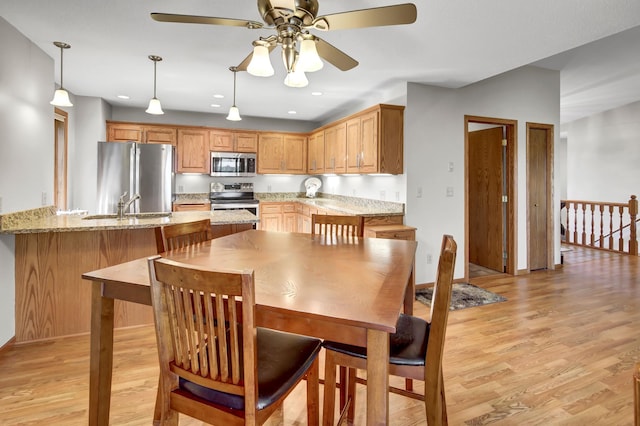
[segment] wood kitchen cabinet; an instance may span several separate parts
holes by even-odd
[[[366,110],[346,120],[347,173],[378,173],[401,174],[403,170],[403,115],[404,107],[398,106],[381,104]]]
[[[346,157],[347,155],[347,122],[343,122],[325,129],[325,171],[328,173],[346,173],[347,169]]]
[[[172,126],[148,125],[134,123],[112,122],[107,120],[107,140],[115,142],[127,142],[131,141],[141,143],[155,143],[176,145],[177,139],[177,128]]]
[[[260,223],[259,225],[261,230],[284,232],[298,232],[298,228],[296,206],[297,203],[285,202],[262,202],[260,205]]]
[[[307,139],[304,135],[284,133],[260,133],[258,140],[258,156],[257,160],[258,166],[257,174],[306,174],[307,152]]]
[[[177,150],[176,173],[192,173],[209,174],[210,168],[209,139],[209,131],[205,129],[193,128],[195,129],[183,128],[179,128],[177,134]]]
[[[238,132],[221,129],[215,129],[210,131],[209,149],[212,151],[231,152],[244,152],[257,153],[258,135],[256,132]]]
[[[210,203],[193,203],[195,204],[174,203],[172,206],[172,211],[176,212],[181,211],[211,211]]]
[[[408,240],[415,241],[415,236],[416,228],[400,224],[390,224],[388,225],[383,225],[365,226],[364,231],[364,237],[371,238],[380,238],[404,240]]]
[[[313,133],[309,136],[308,143],[308,152],[307,171],[311,174],[319,174],[325,172],[325,130]]]

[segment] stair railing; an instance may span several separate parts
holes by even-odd
[[[638,201],[636,195],[631,195],[629,201],[624,203],[577,200],[561,200],[561,217],[562,243],[634,255],[638,255],[637,223],[640,219],[638,215]]]

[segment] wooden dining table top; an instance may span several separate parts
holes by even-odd
[[[163,257],[188,264],[223,270],[255,270],[255,299],[258,310],[286,311],[289,318],[297,315],[301,318],[331,319],[334,323],[341,323],[394,333],[399,311],[403,306],[406,288],[412,269],[417,243],[413,241],[317,235],[250,230],[163,254]],[[83,274],[83,278],[108,284],[103,288],[106,297],[110,291],[118,291],[118,298],[150,305],[148,269],[144,258],[133,261]]]

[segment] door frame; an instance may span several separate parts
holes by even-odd
[[[68,201],[68,114],[65,110],[54,108],[54,187],[53,204],[59,209],[67,210]],[[63,135],[62,140],[60,140],[59,133],[59,129],[62,129]],[[59,170],[60,158],[62,154],[62,170]],[[62,194],[57,193],[59,186],[62,186]],[[62,203],[58,202],[62,199]]]
[[[546,178],[546,201],[547,205],[546,218],[547,231],[546,240],[547,244],[546,269],[555,269],[554,254],[554,218],[553,189],[554,161],[554,125],[550,124],[526,122],[527,148],[527,158],[529,158],[530,150],[529,138],[531,129],[537,129],[546,131],[546,159],[547,163]],[[527,208],[527,271],[530,271],[531,264],[530,235],[531,213]],[[529,193],[530,171],[527,163],[526,177],[527,197],[527,206],[529,199]]]
[[[506,138],[507,142],[506,153],[506,167],[505,174],[507,190],[507,203],[506,226],[507,230],[506,247],[507,258],[505,272],[510,275],[517,275],[517,230],[516,224],[517,212],[517,187],[516,183],[517,161],[517,120],[465,115],[464,118],[464,135],[465,143],[464,147],[465,163],[465,208],[465,280],[469,279],[469,198],[468,194],[469,182],[469,174],[468,170],[469,158],[469,124],[474,123],[504,126],[506,129]]]

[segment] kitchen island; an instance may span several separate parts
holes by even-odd
[[[83,282],[81,275],[86,272],[156,254],[155,228],[174,223],[181,223],[210,218],[214,235],[218,236],[250,228],[259,220],[256,216],[246,211],[186,212],[175,212],[166,217],[143,216],[139,217],[128,216],[124,219],[106,218],[95,219],[81,215],[56,215],[52,208],[43,208],[0,216],[0,234],[15,234],[15,342],[33,341],[90,332],[91,322],[91,300],[90,287]],[[116,303],[115,312],[115,327],[126,327],[153,323],[153,316],[150,307],[126,302]]]

